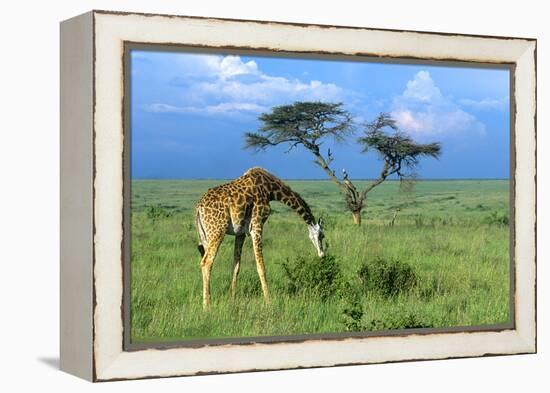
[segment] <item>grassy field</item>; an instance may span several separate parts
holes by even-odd
[[[306,226],[294,212],[279,203],[272,202],[273,212],[265,226],[264,254],[272,301],[269,305],[263,303],[249,237],[245,241],[236,298],[229,296],[234,237],[227,235],[215,261],[212,274],[212,308],[202,311],[202,286],[193,213],[194,204],[207,189],[224,181],[200,180],[133,180],[132,184],[131,279],[131,329],[133,342],[165,341],[206,338],[284,335],[424,327],[446,327],[506,323],[509,318],[509,273],[508,180],[419,181],[412,192],[400,192],[398,181],[387,181],[369,194],[361,228],[351,224],[351,217],[335,187],[327,181],[287,181],[310,204],[315,215],[324,217],[329,257],[319,261],[308,238]],[[393,227],[388,225],[398,207],[400,211]]]

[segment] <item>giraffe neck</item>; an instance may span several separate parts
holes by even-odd
[[[306,224],[311,225],[315,223],[315,219],[308,204],[304,201],[302,197],[285,184],[277,179],[277,181],[273,181],[271,185],[270,199],[273,200],[278,201],[286,205],[295,211],[303,220]]]

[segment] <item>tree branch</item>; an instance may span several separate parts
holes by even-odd
[[[347,197],[347,191],[346,193],[347,187],[340,180],[335,174],[333,170],[329,166],[329,165],[325,159],[321,154],[318,148],[314,150],[310,149],[315,157],[315,163],[322,168],[329,177],[332,182],[337,185],[340,191],[343,195]],[[330,157],[330,161],[332,161],[332,154]]]
[[[300,141],[297,141],[290,145],[290,147],[284,152],[287,153],[288,153],[299,144],[303,142]]]
[[[346,186],[348,190],[348,194],[352,197],[352,202],[354,206],[358,206],[358,199],[360,194],[354,184],[349,179],[348,172],[344,169],[342,170],[343,174],[343,181]],[[361,205],[360,202],[359,205]]]
[[[380,174],[379,178],[372,183],[364,189],[361,193],[361,200],[363,200],[370,191],[380,184],[385,181],[388,176],[396,172],[398,170],[396,169],[390,170],[391,167],[388,161],[386,161]]]

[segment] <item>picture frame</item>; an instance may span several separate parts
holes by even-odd
[[[500,37],[288,23],[99,11],[92,11],[61,23],[61,150],[60,363],[62,370],[91,381],[103,381],[250,371],[321,367],[405,361],[536,353],[536,39]],[[128,263],[129,259],[128,228],[128,112],[125,108],[128,48],[142,45],[157,46],[171,51],[178,48],[302,55],[313,57],[360,59],[384,62],[468,64],[504,66],[511,70],[511,141],[512,179],[510,197],[512,202],[511,229],[512,290],[511,298],[512,320],[505,326],[465,329],[412,329],[374,334],[307,335],[283,338],[220,340],[164,346],[132,345],[128,333]]]

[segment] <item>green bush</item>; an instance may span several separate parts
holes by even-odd
[[[417,276],[413,268],[408,264],[395,259],[385,259],[377,257],[371,261],[364,263],[357,273],[363,287],[364,291],[368,293],[372,292],[377,293],[385,297],[392,297],[400,293],[408,291],[416,286],[418,281]]]
[[[282,265],[287,279],[286,286],[287,292],[292,295],[306,295],[319,296],[323,301],[337,293],[342,281],[342,275],[341,270],[334,256],[326,255],[320,259],[318,256],[308,257],[300,256],[292,263],[288,260]]]
[[[160,206],[148,206],[146,210],[147,217],[151,220],[155,221],[156,220],[160,218],[166,218],[171,216],[171,213],[164,208]]]
[[[384,314],[384,317],[371,319],[365,322],[363,326],[365,330],[369,331],[386,330],[402,329],[425,328],[433,327],[433,324],[424,317],[420,316],[414,312],[408,311],[398,313],[390,313]]]
[[[359,299],[357,297],[353,297],[344,308],[342,312],[343,319],[343,323],[347,331],[361,331],[365,330],[363,325],[362,320],[364,313],[362,306]]]
[[[492,225],[496,225],[507,226],[509,223],[509,217],[507,213],[506,212],[502,212],[492,211],[490,215],[487,216],[485,221],[489,224]]]
[[[359,299],[355,298],[350,300],[344,308],[342,313],[344,326],[346,330],[356,332],[401,329],[426,328],[434,327],[432,321],[420,315],[413,311],[401,310],[393,310],[382,315],[382,317],[366,319],[364,310]]]

